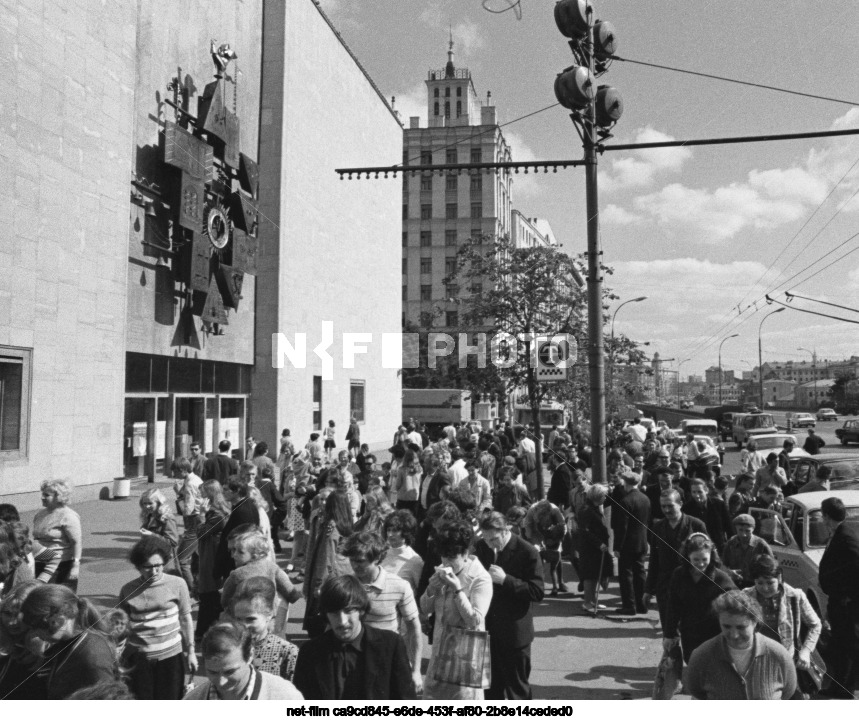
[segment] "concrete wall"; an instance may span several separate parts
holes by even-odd
[[[322,421],[336,420],[338,445],[342,447],[349,416],[350,378],[366,381],[366,422],[362,427],[362,440],[378,447],[389,443],[401,414],[401,384],[396,370],[382,368],[381,333],[400,331],[401,295],[400,271],[401,209],[401,180],[394,178],[359,181],[339,180],[335,167],[395,164],[402,159],[402,129],[369,80],[311,0],[292,0],[286,3],[267,1],[265,7],[264,105],[261,130],[262,249],[259,285],[267,289],[257,299],[256,362],[251,430],[255,437],[275,442],[283,426],[290,427],[296,441],[305,441],[312,425],[312,376],[322,374],[321,360],[311,351],[321,340],[321,320],[334,322],[334,380],[323,382]],[[293,342],[296,333],[307,333],[307,368],[272,369],[271,334],[282,331]],[[355,369],[342,369],[341,339],[344,332],[374,334],[369,353],[357,356]]]
[[[258,156],[262,9],[260,3],[231,0],[200,0],[177,2],[158,0],[139,0],[135,117],[132,152],[133,168],[138,176],[163,186],[169,177],[163,165],[163,121],[175,121],[175,110],[163,101],[174,97],[166,86],[177,75],[183,89],[187,91],[187,109],[196,116],[198,99],[214,77],[214,68],[209,51],[211,39],[230,44],[238,57],[228,66],[227,76],[238,79],[238,85],[227,84],[227,103],[232,108],[234,87],[236,92],[236,111],[240,119],[241,151],[255,160]],[[138,205],[131,204],[128,276],[128,351],[252,364],[253,360],[253,316],[256,282],[254,276],[245,276],[238,313],[229,310],[229,324],[220,336],[205,335],[199,316],[193,316],[194,333],[189,343],[177,328],[183,304],[182,286],[176,282],[168,269],[155,266],[156,257],[141,244],[144,236],[144,210]],[[166,237],[166,210],[161,212],[161,226]]]
[[[29,448],[26,457],[12,461],[0,453],[0,495],[37,491],[40,479],[67,476],[78,486],[108,481],[120,471],[127,264],[128,200],[133,125],[136,3],[114,0],[96,3],[83,0],[0,0],[0,222],[4,230],[0,247],[0,344],[33,349]]]

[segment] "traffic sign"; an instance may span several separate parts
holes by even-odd
[[[561,334],[545,340],[538,341],[537,348],[536,381],[540,382],[563,381],[568,379],[569,368],[573,366],[577,359],[577,344],[574,336],[567,334]]]

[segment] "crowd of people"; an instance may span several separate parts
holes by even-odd
[[[338,453],[334,421],[299,448],[286,428],[274,454],[266,443],[248,439],[245,462],[234,460],[227,440],[208,458],[197,443],[173,463],[173,496],[156,487],[141,494],[139,538],[127,556],[132,569],[111,610],[103,614],[76,593],[82,551],[80,518],[70,506],[70,487],[63,481],[46,482],[31,534],[12,505],[0,504],[0,698],[269,699],[357,700],[527,700],[533,696],[530,684],[533,608],[547,595],[582,593],[582,610],[595,617],[608,610],[598,597],[616,575],[620,593],[619,617],[647,614],[655,597],[667,660],[686,667],[685,689],[696,698],[764,699],[791,698],[813,693],[822,623],[803,592],[787,585],[769,546],[757,533],[752,508],[778,508],[786,486],[770,462],[733,480],[719,474],[719,456],[708,447],[633,423],[611,439],[607,483],[591,483],[588,438],[571,428],[552,428],[545,441],[551,483],[541,499],[534,428],[499,424],[487,430],[476,423],[450,424],[432,436],[414,420],[398,428],[383,464],[360,440],[360,425],[353,419]],[[821,583],[841,610],[841,628],[851,624],[859,594],[837,578],[848,568],[859,579],[859,539],[844,523],[844,507],[834,498],[822,509],[840,543],[840,558],[821,561]],[[285,638],[289,606],[304,597],[303,640]],[[834,686],[849,693],[855,668],[844,667]],[[564,581],[564,556],[574,568],[576,591]],[[193,686],[197,667],[206,681]],[[430,663],[421,668],[426,645]]]

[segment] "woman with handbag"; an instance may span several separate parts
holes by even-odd
[[[434,549],[442,559],[420,601],[422,620],[433,613],[435,620],[431,655],[424,684],[423,699],[448,700],[484,700],[484,689],[490,686],[490,660],[488,635],[485,629],[485,620],[492,598],[492,579],[480,562],[470,552],[474,535],[470,522],[458,520],[443,524],[434,535]]]
[[[756,599],[764,610],[759,629],[761,634],[781,643],[794,658],[797,670],[798,691],[806,695],[812,695],[819,691],[826,668],[816,648],[822,629],[822,622],[803,591],[784,583],[779,562],[771,556],[757,556],[749,569],[754,585],[743,592]]]

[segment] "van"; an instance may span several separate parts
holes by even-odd
[[[751,413],[747,414],[735,414],[732,435],[737,448],[742,448],[749,438],[759,435],[771,434],[778,431],[772,413]]]
[[[690,433],[694,435],[702,435],[710,437],[713,441],[713,446],[718,446],[719,438],[718,426],[716,421],[712,419],[700,418],[693,418],[691,419],[685,419],[681,420],[680,428],[684,436]]]

